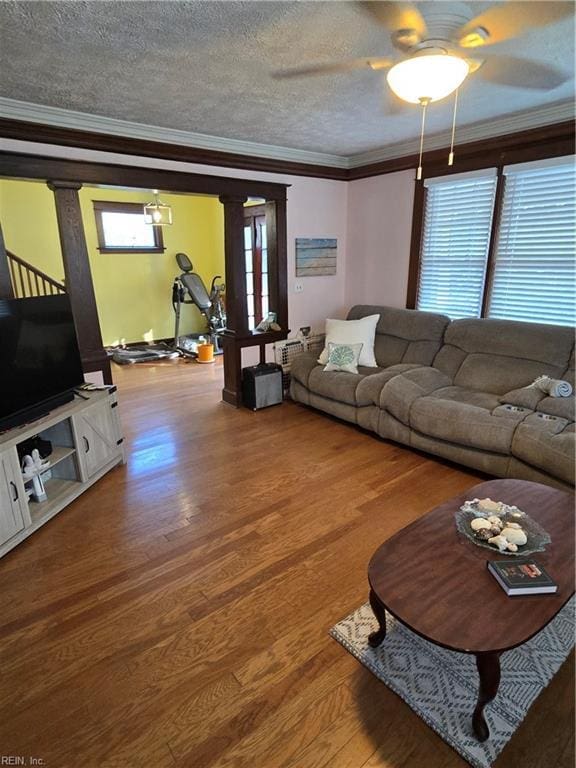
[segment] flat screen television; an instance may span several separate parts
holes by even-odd
[[[71,308],[68,296],[63,294],[19,299],[0,300],[0,431],[28,422],[73,399],[74,389],[83,383],[84,378]]]

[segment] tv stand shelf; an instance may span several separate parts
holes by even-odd
[[[30,513],[33,524],[37,524],[37,527],[48,520],[60,511],[64,505],[68,504],[82,492],[82,484],[78,481],[58,479],[53,479],[46,482],[46,490],[48,497],[46,501],[30,504]]]
[[[34,475],[42,475],[51,470],[70,455],[76,453],[76,448],[54,445],[51,453],[48,459],[50,463],[49,467],[41,469],[35,471]],[[32,476],[29,478],[23,476],[23,480],[26,485],[30,481]]]
[[[119,419],[115,386],[103,391],[88,392],[38,419],[0,434],[0,558],[63,509],[111,469],[124,462],[123,438]],[[51,441],[52,453],[47,458],[51,465],[37,472],[42,479],[47,497],[44,501],[35,501],[33,496],[29,499],[27,491],[32,488],[32,479],[22,475],[18,450],[20,444],[37,435]]]

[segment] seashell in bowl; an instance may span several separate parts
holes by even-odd
[[[491,525],[489,521],[483,518],[476,518],[470,521],[470,526],[473,531],[478,531],[482,529],[491,529]]]
[[[501,532],[501,536],[503,537],[510,543],[516,544],[518,546],[524,546],[527,542],[527,537],[525,533],[521,529],[517,529],[508,527]]]
[[[505,551],[508,547],[509,541],[502,535],[498,535],[493,537],[488,540],[488,543],[498,548],[501,552]]]
[[[481,511],[493,515],[501,510],[502,505],[501,502],[494,501],[489,498],[478,500],[478,506]]]

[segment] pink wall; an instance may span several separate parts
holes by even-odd
[[[360,180],[349,183],[348,198],[348,232],[346,270],[346,304],[350,306],[360,303],[381,304],[404,308],[407,287],[415,175],[414,170],[409,170]]]

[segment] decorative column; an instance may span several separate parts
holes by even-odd
[[[246,275],[244,245],[244,205],[247,197],[223,195],[219,198],[224,208],[225,260],[227,328],[222,338],[224,354],[224,387],[222,391],[223,401],[238,407],[241,403],[241,340],[249,336],[246,287]]]
[[[48,186],[54,193],[58,226],[64,267],[66,288],[72,308],[84,372],[101,371],[105,382],[112,383],[110,364],[103,346],[86,242],[78,193],[82,183],[62,181],[49,181]]]
[[[230,300],[227,304],[227,328],[229,332],[241,337],[248,335],[248,322],[246,284],[246,273],[244,249],[244,204],[248,198],[245,197],[223,195],[219,198],[224,208],[225,261],[226,293],[230,296]]]
[[[287,273],[287,235],[286,212],[286,199],[279,199],[266,202],[265,207],[267,237],[268,257],[269,301],[270,310],[277,313],[277,322],[283,330],[288,331],[288,296]]]
[[[0,299],[10,299],[14,297],[12,282],[8,262],[1,226],[0,224]]]

